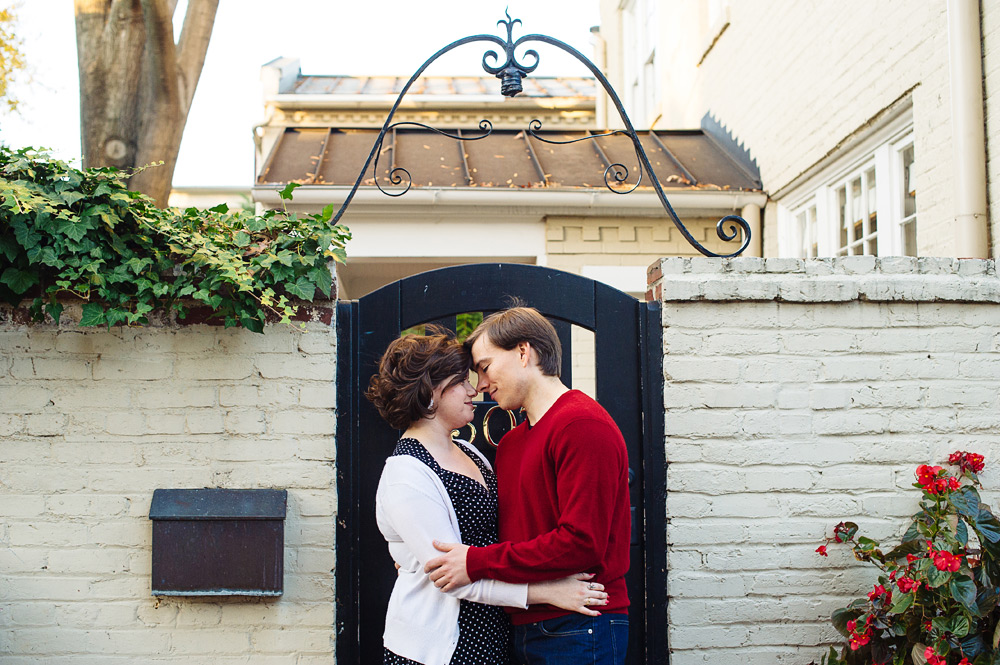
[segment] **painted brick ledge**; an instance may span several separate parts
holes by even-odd
[[[731,259],[669,257],[654,263],[647,272],[648,289],[646,300],[664,302],[691,301],[739,301],[842,302],[861,300],[881,302],[971,302],[1000,303],[1000,281],[994,260],[935,258],[854,256],[840,258],[804,259],[740,257]]]

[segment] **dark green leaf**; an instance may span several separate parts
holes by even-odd
[[[969,536],[968,529],[964,519],[958,519],[955,532],[955,536],[957,540],[963,547],[967,545]]]
[[[284,200],[290,200],[293,198],[292,193],[296,188],[301,186],[300,183],[296,183],[292,182],[287,184],[279,193],[280,197]]]
[[[54,320],[57,324],[59,322],[61,315],[64,309],[63,305],[57,302],[55,303],[49,303],[45,305],[45,310]]]
[[[978,633],[974,633],[961,640],[960,644],[963,655],[968,658],[973,660],[983,652],[985,648],[985,644],[982,635]]]
[[[243,327],[253,332],[262,333],[263,331],[263,323],[262,319],[255,318],[249,313],[245,312],[240,315],[240,322]]]
[[[211,212],[220,213],[227,213],[229,210],[227,203],[221,203],[209,209]]]
[[[919,541],[921,534],[918,524],[915,520],[903,535],[902,540],[903,543],[908,543],[912,541]]]
[[[961,514],[974,519],[980,513],[980,499],[978,493],[974,487],[970,486],[966,486],[950,494],[948,500],[956,509]]]
[[[976,523],[975,528],[980,538],[992,543],[1000,542],[1000,523],[995,516],[986,509],[981,507],[975,518]]]
[[[104,309],[100,304],[94,303],[87,303],[82,306],[82,315],[79,325],[84,327],[101,325],[104,321]]]
[[[250,242],[251,238],[247,233],[243,231],[238,231],[235,237],[235,242],[236,246],[242,248],[248,246]]]
[[[321,265],[310,272],[310,276],[313,282],[323,295],[330,297],[332,289],[332,273],[326,265]]]
[[[906,554],[915,554],[924,550],[926,546],[923,541],[915,540],[904,541],[900,545],[894,548],[887,554],[885,558],[893,561],[905,557]]]
[[[896,614],[901,614],[913,604],[915,595],[916,594],[912,593],[899,593],[895,595],[890,611]]]
[[[949,581],[953,574],[951,572],[939,570],[935,566],[931,565],[926,573],[928,586],[935,588],[942,586]]]
[[[1000,589],[994,586],[990,587],[982,586],[976,598],[977,614],[980,616],[985,616],[996,608],[1000,599]]]
[[[6,257],[8,261],[13,261],[21,250],[21,248],[13,237],[8,235],[0,235],[0,252]]]
[[[19,295],[24,293],[33,286],[38,283],[39,279],[36,273],[28,271],[24,271],[14,267],[8,267],[0,276],[0,281],[9,287],[14,293]]]
[[[39,243],[41,239],[41,235],[36,232],[33,227],[29,227],[25,221],[19,221],[12,224],[14,231],[15,237],[20,245],[26,250],[30,249]]]
[[[855,619],[863,613],[858,609],[841,608],[834,611],[831,616],[832,622],[836,630],[842,634],[845,638],[849,637],[849,632],[847,629],[847,622]]]
[[[945,625],[945,631],[952,633],[953,636],[960,639],[968,635],[971,625],[969,619],[963,614],[958,613],[951,616],[947,621]]]
[[[976,586],[971,578],[964,576],[957,576],[950,581],[948,585],[948,589],[954,599],[960,603],[964,608],[973,613],[978,613],[978,608],[976,604]]]
[[[296,282],[286,285],[286,289],[289,294],[307,301],[312,301],[315,293],[315,285],[305,277],[300,277]]]

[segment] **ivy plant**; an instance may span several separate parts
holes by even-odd
[[[259,215],[243,210],[230,211],[225,204],[209,209],[158,209],[150,198],[124,187],[125,174],[111,168],[79,170],[30,148],[14,150],[0,144],[0,299],[15,305],[32,296],[31,318],[42,321],[46,314],[58,321],[67,298],[82,302],[81,326],[144,325],[153,312],[173,312],[185,319],[192,302],[204,304],[228,327],[239,326],[261,333],[268,318],[289,324],[296,311],[296,301],[312,301],[318,292],[329,298],[332,288],[330,261],[344,262],[348,228],[332,224],[333,204],[320,213],[297,215],[283,210],[268,210]],[[281,191],[282,200],[291,200],[295,183]]]

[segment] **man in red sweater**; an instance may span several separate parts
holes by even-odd
[[[515,307],[489,315],[467,340],[478,377],[477,391],[486,392],[505,410],[525,409],[527,419],[504,436],[496,452],[500,543],[484,547],[434,543],[445,554],[428,562],[425,569],[438,588],[448,590],[485,578],[515,583],[539,582],[582,572],[595,573],[594,582],[603,584],[609,597],[598,616],[587,616],[544,605],[511,610],[516,655],[523,665],[567,663],[619,665],[624,662],[628,631],[628,598],[624,576],[629,566],[630,518],[627,451],[622,435],[610,415],[594,400],[560,381],[561,347],[553,325],[533,308]]]

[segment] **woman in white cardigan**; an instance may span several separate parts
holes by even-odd
[[[475,391],[468,379],[471,360],[463,347],[448,331],[432,328],[426,336],[408,335],[395,340],[385,352],[367,395],[391,426],[404,431],[392,455],[387,459],[376,495],[376,519],[399,571],[389,602],[384,637],[384,665],[507,665],[511,632],[502,605],[523,608],[539,602],[586,614],[599,614],[591,608],[605,604],[607,596],[600,584],[590,582],[587,574],[526,586],[485,579],[447,593],[438,590],[423,571],[426,561],[438,555],[432,541],[486,545],[496,541],[496,480],[488,461],[470,444],[452,439],[451,432],[473,420]]]

